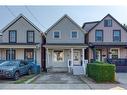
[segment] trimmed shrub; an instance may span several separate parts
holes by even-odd
[[[87,64],[87,71],[88,77],[92,78],[93,79],[97,82],[114,82],[115,80],[115,70],[116,68],[114,64],[108,64],[104,63],[106,64],[91,63],[89,64]]]

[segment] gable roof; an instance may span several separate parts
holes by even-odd
[[[45,32],[46,34],[54,27],[65,18],[67,18],[67,19],[71,21],[69,22],[71,22],[75,25],[84,33],[85,33],[85,30],[83,29],[73,20],[66,14],[62,17],[55,23]]]
[[[7,25],[1,30],[0,31],[2,33],[5,31],[14,24],[18,21],[20,21],[18,20],[22,18],[26,21],[32,26],[39,32],[41,33],[42,31],[29,20],[22,14],[20,14]]]
[[[102,22],[105,18],[109,16],[110,17],[119,25],[126,31],[127,31],[127,29],[121,24],[112,16],[109,14],[107,14],[104,18],[93,27],[87,32],[90,32],[92,30]]]
[[[91,22],[85,22],[82,27],[86,32],[87,32],[92,28],[98,23],[101,21],[93,21]]]

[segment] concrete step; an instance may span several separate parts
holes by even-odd
[[[54,67],[47,69],[47,72],[66,72],[67,73],[68,72],[68,68],[64,67]]]
[[[73,75],[84,75],[84,68],[81,66],[73,66]]]

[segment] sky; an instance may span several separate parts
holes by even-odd
[[[25,16],[40,29],[44,32],[59,19],[65,14],[66,14],[72,18],[75,22],[81,26],[82,26],[84,22],[96,21],[100,20],[109,13],[110,14],[115,18],[121,23],[124,24],[124,23],[127,24],[127,7],[123,6],[0,6],[0,29],[2,29],[4,27],[11,21],[15,18],[21,13]],[[30,11],[30,12],[28,11],[29,9]]]

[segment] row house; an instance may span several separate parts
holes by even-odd
[[[45,38],[44,35],[41,30],[36,27],[31,21],[27,19],[24,15],[21,14],[17,17],[1,30],[0,39],[0,60],[21,60],[34,61],[39,64],[41,65],[42,62],[44,58],[43,57],[41,53],[43,51],[41,50],[45,51],[40,47],[42,46],[44,42],[43,42]]]
[[[85,30],[84,30],[75,22],[67,15],[65,15],[61,18],[49,28],[46,32],[46,44],[44,46],[46,49],[46,67],[49,72],[49,70],[54,71],[64,71],[64,72],[68,71],[68,67],[69,63],[68,63],[70,60],[70,65],[74,67],[79,66],[81,66],[81,62],[83,65],[83,63],[85,59],[85,52],[84,52],[87,47],[88,47],[85,43]]]
[[[114,60],[119,59],[126,59],[127,57],[127,29],[122,25],[113,17],[109,14],[105,16],[101,21],[89,22],[84,23],[83,27],[82,28],[87,32],[86,35],[86,42],[89,46],[89,48],[87,50],[87,54],[86,54],[88,59],[90,60],[88,61],[105,61],[109,59],[109,60],[112,59],[110,60],[116,59]]]

